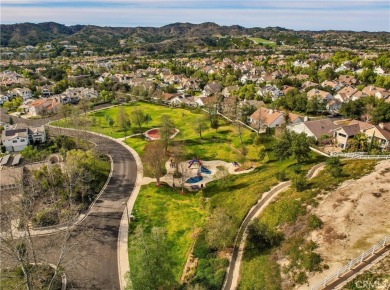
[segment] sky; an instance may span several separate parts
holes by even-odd
[[[213,22],[222,25],[240,25],[246,27],[261,27],[276,26],[299,30],[325,30],[329,29],[361,31],[390,31],[390,1],[374,0],[313,0],[309,1],[279,0],[245,0],[241,1],[225,0],[177,0],[173,1],[153,0],[1,0],[1,24],[8,24],[28,22],[37,23],[51,21],[67,25],[84,24],[104,26],[119,26],[124,27],[147,26],[158,27],[177,22],[188,22],[192,23]]]

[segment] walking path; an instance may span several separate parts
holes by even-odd
[[[246,231],[248,226],[253,219],[260,215],[260,214],[264,209],[279,193],[288,189],[292,182],[288,181],[280,183],[274,187],[269,191],[263,194],[261,198],[256,205],[253,206],[243,221],[236,237],[235,244],[225,279],[223,290],[232,290],[237,288],[238,284],[240,268],[244,251],[246,239]],[[323,162],[312,167],[309,171],[307,175],[308,178],[312,178],[316,176],[319,171],[323,169],[324,165]]]

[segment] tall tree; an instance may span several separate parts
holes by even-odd
[[[147,169],[157,181],[157,185],[158,184],[160,183],[160,179],[163,175],[165,167],[166,156],[165,155],[164,144],[160,141],[153,141],[148,144],[145,148],[144,154],[143,155],[143,159],[145,163]]]
[[[160,135],[164,145],[164,151],[166,152],[170,143],[172,134],[173,134],[175,127],[174,123],[171,118],[167,115],[162,115],[160,120],[161,122]]]
[[[125,137],[127,134],[127,133],[131,127],[131,122],[129,116],[126,112],[124,108],[124,107],[120,106],[118,111],[117,116],[116,122],[123,132]]]
[[[151,117],[150,115],[145,113],[140,109],[135,109],[135,110],[131,112],[131,121],[138,127],[141,132],[142,129],[142,125],[151,121]]]
[[[204,139],[202,137],[202,132],[206,130],[207,130],[208,127],[205,118],[201,117],[199,117],[195,119],[194,131],[195,130],[199,135],[200,139]]]
[[[171,262],[168,245],[166,238],[165,230],[162,228],[153,227],[150,233],[146,233],[139,226],[135,231],[131,240],[130,253],[131,257],[135,262],[130,270],[133,289],[138,290],[173,289],[175,284],[173,275],[171,269]]]
[[[228,214],[224,209],[220,208],[216,208],[212,213],[209,220],[207,227],[206,241],[209,247],[215,249],[223,249],[232,242],[235,235],[235,230],[233,217]]]

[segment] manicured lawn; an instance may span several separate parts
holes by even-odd
[[[178,191],[172,191],[172,189],[164,186],[157,187],[153,184],[142,187],[134,207],[133,214],[135,217],[135,222],[131,223],[132,230],[140,226],[148,233],[154,227],[163,227],[166,231],[166,241],[169,246],[172,263],[170,267],[177,281],[180,279],[187,257],[189,251],[194,241],[194,233],[198,232],[203,225],[206,211],[204,208],[204,204],[203,200],[199,194],[191,193],[180,195]],[[131,257],[132,253],[130,251],[129,255],[130,265],[130,270],[132,261]],[[132,234],[129,234],[129,241],[131,244]]]
[[[272,41],[265,39],[253,37],[250,37],[252,38],[248,38],[256,44],[260,44],[261,43],[265,45],[268,45],[273,47],[276,46],[276,43]]]
[[[306,205],[316,206],[319,202],[314,198],[322,191],[329,192],[347,179],[358,178],[372,171],[375,165],[375,161],[353,160],[344,162],[343,170],[344,174],[338,178],[333,177],[325,170],[321,171],[318,176],[310,180],[310,188],[301,192],[290,189],[280,194],[277,199],[268,206],[261,214],[259,221],[268,225],[271,229],[275,230],[288,227],[300,227],[299,237],[293,234],[286,236],[280,247],[271,249],[266,254],[265,252],[256,254],[254,250],[245,250],[241,269],[239,289],[261,289],[267,288],[270,284],[266,281],[271,278],[276,281],[281,280],[280,271],[271,273],[261,271],[261,269],[265,269],[274,263],[270,253],[274,254],[278,251],[278,256],[285,255],[291,260],[291,265],[297,265],[294,270],[298,273],[304,270],[302,265],[302,260],[307,259],[312,251],[302,249],[304,241],[299,240],[311,231],[307,226],[309,217],[306,213]],[[251,275],[255,269],[260,269],[258,275]],[[274,277],[276,272],[280,277]],[[251,288],[251,285],[258,285],[254,288]]]
[[[160,126],[160,120],[162,115],[169,115],[174,122],[176,128],[180,130],[173,141],[182,144],[186,153],[189,158],[196,157],[206,160],[218,159],[230,162],[237,161],[239,155],[238,151],[241,147],[239,137],[237,132],[237,128],[227,123],[224,119],[220,118],[220,128],[216,130],[209,128],[202,133],[202,140],[194,129],[194,121],[198,118],[203,117],[207,117],[205,112],[201,111],[194,111],[178,108],[174,108],[139,102],[131,105],[123,105],[124,109],[129,115],[136,109],[140,109],[149,114],[152,118],[151,122],[143,125],[142,132],[155,128]],[[117,125],[116,121],[111,129],[104,118],[107,114],[115,121],[119,107],[111,107],[88,115],[89,122],[95,118],[95,125],[90,127],[89,130],[110,136],[116,138],[123,138],[124,134]],[[243,144],[248,148],[248,158],[256,162],[258,151],[261,147],[252,145],[253,135],[248,129],[244,129],[242,136]],[[142,136],[136,136],[131,138],[127,138],[125,142],[142,155],[143,150],[148,141]],[[63,122],[59,124],[65,126]],[[128,131],[128,136],[132,133]]]

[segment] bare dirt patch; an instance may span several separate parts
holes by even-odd
[[[373,172],[357,180],[349,180],[345,182],[335,190],[328,193],[322,200],[317,208],[312,211],[323,221],[323,227],[319,230],[312,232],[311,239],[319,244],[318,250],[327,265],[329,265],[329,269],[313,277],[309,278],[309,284],[314,285],[346,263],[378,242],[385,236],[390,233],[390,215],[389,211],[390,197],[390,161],[386,160],[378,163]]]

